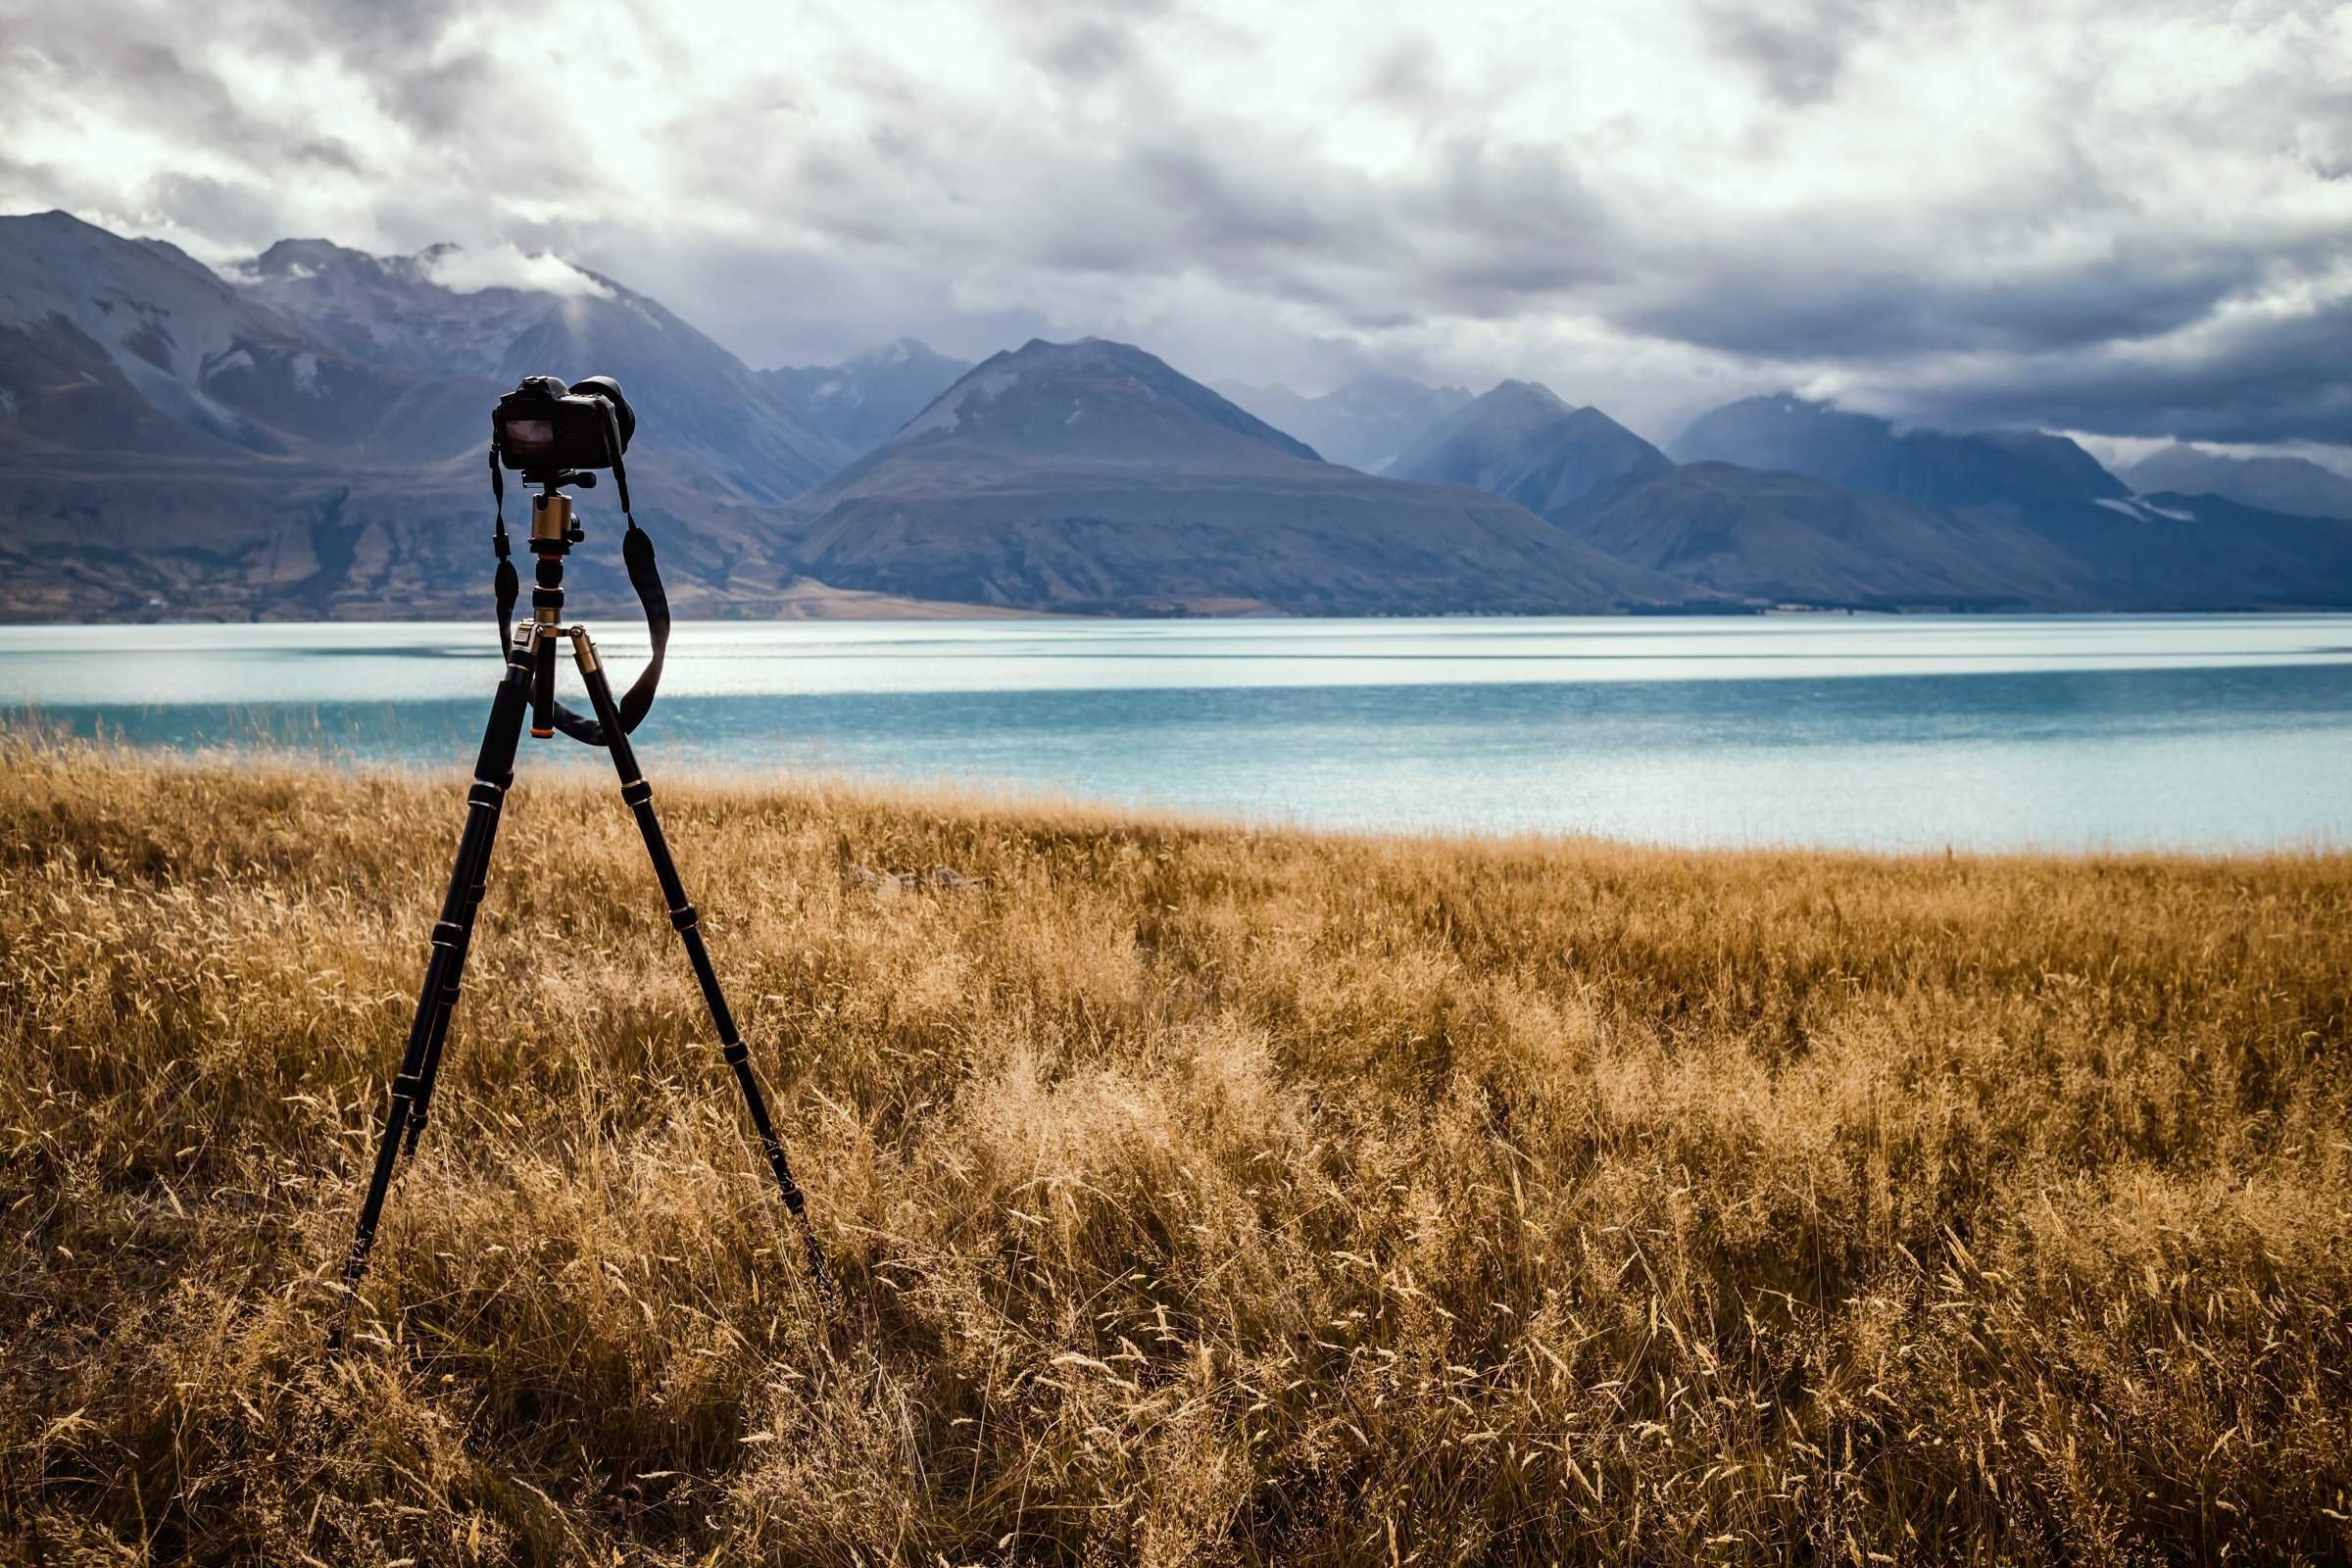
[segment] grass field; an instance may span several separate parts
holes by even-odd
[[[326,1354],[339,1264],[461,815],[462,780],[148,763],[17,734],[0,760],[0,1555],[36,1562],[498,1563],[2345,1561],[2352,1539],[2352,858],[1908,858],[1312,836],[850,787],[667,788],[658,798],[840,1279],[837,1312],[810,1298],[628,819],[602,776],[524,777],[512,803],[430,1131],[398,1181],[347,1351]],[[971,880],[906,887],[874,876],[937,867]]]

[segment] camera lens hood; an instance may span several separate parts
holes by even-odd
[[[614,410],[621,448],[625,451],[633,436],[635,421],[633,411],[615,378],[605,375],[586,377],[571,384],[568,390],[571,394],[599,397],[609,402]]]

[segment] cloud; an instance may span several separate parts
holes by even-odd
[[[969,357],[1038,334],[1130,336],[1194,373],[1313,386],[1383,368],[1479,385],[1529,375],[1660,435],[1707,401],[1789,384],[1902,416],[2234,441],[2340,440],[2352,234],[2352,10],[2292,0],[2080,0],[2061,8],[2021,0],[1465,0],[1437,17],[1329,0],[1056,4],[1028,0],[910,0],[891,7],[644,5],[631,0],[330,0],[309,8],[237,0],[197,9],[119,0],[0,0],[0,210],[57,207],[225,261],[282,234],[318,234],[384,253],[459,241],[456,277],[594,286],[558,255],[658,298],[758,365],[835,358],[908,331]]]
[[[1916,370],[1911,385],[1861,383],[1851,390],[1876,406],[1970,424],[2041,426],[2127,437],[2184,436],[2217,443],[2272,445],[2301,441],[2342,445],[2352,422],[2352,289],[2345,289],[2311,309],[2240,308],[2157,339],[2114,343],[2068,355],[2047,354]]]
[[[1795,107],[1819,102],[1832,95],[1847,57],[1860,39],[1876,30],[1877,20],[1862,0],[1799,0],[1792,4],[1708,4],[1700,11],[1719,50],[1753,68],[1772,97]]]
[[[472,293],[491,288],[536,290],[564,297],[612,297],[609,284],[559,257],[546,252],[526,253],[510,244],[486,249],[467,249],[452,245],[429,253],[424,269],[435,283],[458,293]]]

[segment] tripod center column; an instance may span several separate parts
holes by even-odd
[[[574,538],[571,498],[551,489],[534,496],[529,546],[536,559],[535,583],[532,599],[534,623],[532,656],[534,664],[532,735],[538,739],[554,735],[554,684],[556,642],[564,606],[563,560]]]

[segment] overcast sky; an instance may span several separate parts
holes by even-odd
[[[122,5],[110,0],[0,0],[0,212],[62,207],[121,232],[164,236],[218,264],[293,234],[404,253],[437,240],[554,249],[657,297],[759,366],[834,359],[905,332],[969,358],[1039,335],[1105,334],[1143,343],[1190,373],[1322,388],[1373,367],[1483,387],[1505,375],[1534,377],[1661,437],[1724,397],[1786,386],[1908,418],[2278,445],[2352,438],[2352,5],[2099,0],[2033,4],[1600,0],[1381,6],[1359,1],[783,5],[363,3]]]

